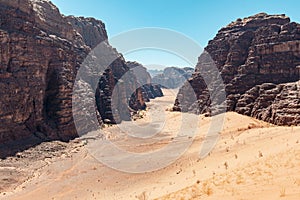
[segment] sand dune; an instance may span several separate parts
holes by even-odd
[[[197,116],[198,122],[196,136],[191,136],[187,133],[181,137],[175,137],[182,124],[182,117],[181,113],[167,111],[172,104],[175,93],[165,90],[165,96],[154,100],[148,104],[149,110],[141,114],[142,118],[135,121],[138,125],[145,126],[159,115],[167,120],[164,124],[157,123],[157,129],[164,128],[151,138],[136,138],[126,135],[126,130],[117,126],[105,127],[105,138],[112,141],[121,148],[138,153],[159,150],[176,139],[176,142],[191,141],[191,145],[179,159],[162,169],[148,173],[136,174],[121,172],[110,168],[99,162],[96,158],[92,156],[89,147],[93,142],[92,138],[96,139],[97,132],[74,142],[85,145],[70,145],[66,154],[49,159],[45,166],[37,168],[33,177],[14,189],[9,189],[4,193],[0,194],[0,198],[7,199],[122,199],[229,199],[300,199],[300,127],[279,127],[254,119],[234,113],[226,113],[223,128],[219,133],[219,139],[213,151],[205,159],[199,159],[199,151],[205,135],[211,124],[211,119],[203,116]],[[184,124],[193,128],[196,124]],[[147,136],[147,132],[140,134]]]

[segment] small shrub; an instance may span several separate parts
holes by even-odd
[[[146,192],[144,191],[143,193],[135,197],[139,200],[147,200],[148,198]]]
[[[213,193],[213,191],[211,187],[207,184],[203,184],[203,193],[207,195],[208,196],[212,195]]]
[[[280,191],[280,197],[285,197],[286,195],[286,190],[283,186]]]

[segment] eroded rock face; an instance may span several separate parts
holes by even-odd
[[[0,143],[17,140],[22,141],[33,136],[42,140],[55,139],[68,140],[78,136],[74,123],[73,112],[79,116],[76,124],[81,131],[86,132],[94,129],[97,123],[109,118],[111,108],[110,97],[112,91],[121,76],[129,70],[123,57],[105,41],[107,37],[104,24],[98,20],[90,18],[79,18],[62,16],[57,8],[48,0],[0,0],[0,97]],[[102,60],[107,60],[109,55],[102,55],[101,52],[89,54],[93,48],[103,42],[105,51],[117,58],[107,65],[105,73],[101,74],[88,68],[88,64]],[[128,97],[132,96],[130,103],[131,109],[141,109],[145,107],[145,101],[142,97],[142,91],[138,90],[128,94],[124,88],[120,87],[119,95],[119,101],[123,103],[128,101]],[[78,90],[73,96],[74,84],[78,70],[82,68],[87,69],[76,86]],[[126,87],[135,88],[136,78],[132,75]],[[72,109],[72,103],[79,103],[87,109]],[[125,107],[116,114],[116,118],[123,119],[123,112],[129,107]],[[91,116],[97,115],[97,120]],[[87,61],[87,56],[92,59]],[[80,99],[85,99],[84,103]]]
[[[153,99],[157,97],[162,97],[163,95],[163,93],[161,89],[161,86],[154,82],[150,74],[144,66],[139,63],[135,62],[127,62],[126,64],[130,69],[136,78],[137,78],[138,86],[142,91],[142,95],[144,100],[147,102],[151,101],[149,100],[152,99]]]
[[[279,125],[300,125],[300,82],[292,82],[294,83],[277,84],[267,83],[253,87],[240,97],[237,103],[236,110],[239,113],[255,117],[255,118]]]
[[[84,43],[93,49],[94,48],[101,42],[102,42],[108,39],[107,34],[105,27],[105,25],[102,21],[92,18],[76,17],[72,16],[68,16],[64,18],[72,24],[73,28],[83,37]]]
[[[0,32],[0,47],[1,51],[0,68],[0,83],[1,87],[0,114],[0,142],[15,140],[32,135],[34,133],[44,133],[46,138],[61,139],[65,140],[69,138],[75,137],[76,133],[72,124],[71,97],[76,71],[89,50],[89,49],[78,36],[70,24],[63,24],[63,19],[56,8],[49,1],[6,1],[2,0],[0,8],[0,17],[1,21]]]
[[[284,103],[278,99],[273,101],[268,95],[259,95],[260,101],[255,103],[259,104],[259,108],[242,108],[243,103],[250,101],[250,99],[245,100],[245,96],[250,91],[255,90],[256,86],[266,83],[271,83],[284,88],[282,84],[287,83],[291,83],[299,80],[299,71],[297,67],[300,63],[300,25],[290,21],[290,19],[284,15],[269,15],[261,13],[256,15],[233,22],[226,27],[221,29],[213,40],[209,41],[208,45],[205,49],[215,64],[219,71],[224,82],[227,100],[227,110],[234,111],[259,118],[277,124],[283,125],[298,124],[298,120],[299,113],[295,112],[290,112],[283,108]],[[203,59],[201,54],[195,72],[192,77],[180,91],[179,96],[183,94],[188,84],[192,86],[195,91],[198,100],[191,102],[185,101],[182,106],[179,97],[174,105],[175,110],[181,110],[181,107],[189,107],[185,110],[197,113],[205,113],[210,111],[210,96],[207,91],[207,87],[200,71],[207,66],[207,59]],[[276,117],[272,112],[282,113],[283,117],[286,110],[286,116],[289,116],[289,120],[285,120],[277,114]],[[270,113],[266,112],[271,103],[275,109]],[[278,98],[282,97],[278,92]],[[252,98],[257,97],[253,94]],[[288,92],[286,88],[284,91]]]
[[[153,78],[153,82],[161,85],[164,87],[173,89],[176,88],[181,88],[179,87],[183,86],[184,82],[191,77],[194,70],[193,68],[186,67],[184,68],[172,67],[169,67],[165,68],[162,74],[155,75]]]

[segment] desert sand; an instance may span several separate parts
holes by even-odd
[[[67,144],[59,142],[45,143],[0,162],[0,171],[2,179],[0,183],[0,199],[22,200],[51,199],[135,199],[143,200],[154,199],[271,199],[300,199],[300,127],[279,127],[245,116],[230,112],[226,113],[222,129],[218,132],[219,138],[214,149],[207,157],[200,159],[199,152],[206,133],[210,126],[212,118],[201,116],[193,116],[191,122],[186,121],[181,113],[168,111],[174,101],[176,91],[164,90],[165,96],[148,102],[148,110],[140,113],[140,117],[134,123],[144,128],[150,122],[156,126],[152,129],[159,130],[153,137],[148,137],[146,127],[133,135],[127,133],[128,122],[120,126],[108,126],[102,131],[92,133],[77,139]],[[192,144],[181,156],[172,163],[160,169],[144,173],[127,173],[113,169],[100,162],[91,149],[97,148],[97,141],[108,141],[108,140],[126,151],[140,153],[159,150],[172,142],[179,144],[187,142]],[[194,136],[188,133],[176,136],[184,122],[184,127],[197,128]],[[177,150],[171,148],[169,152],[161,153],[161,158],[167,157]],[[128,166],[133,168],[138,170],[138,166]],[[122,159],[120,155],[113,155],[117,158]],[[126,169],[121,163],[119,167]],[[133,162],[129,157],[127,161]],[[192,120],[196,118],[198,123]],[[166,123],[160,123],[163,119]],[[154,163],[149,163],[150,167]]]

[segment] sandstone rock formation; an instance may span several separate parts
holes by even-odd
[[[131,70],[137,79],[139,87],[141,87],[141,88],[143,92],[143,96],[144,100],[148,102],[152,99],[163,96],[162,89],[161,91],[161,86],[155,83],[151,77],[150,73],[147,70],[144,66],[139,63],[135,62],[126,62],[127,65]]]
[[[19,1],[15,0],[7,1],[1,0],[0,13],[1,24],[0,29],[0,47],[1,51],[0,68],[0,85],[1,89],[0,112],[1,119],[0,128],[1,142],[29,137],[33,133],[37,134],[42,133],[47,134],[48,138],[59,139],[66,139],[74,137],[76,134],[72,125],[71,98],[73,83],[76,73],[76,69],[87,54],[89,49],[82,41],[79,34],[76,33],[70,24],[66,23],[56,7],[47,1]]]
[[[299,88],[296,83],[299,79],[299,69],[296,67],[300,65],[300,25],[291,21],[286,15],[270,15],[262,13],[253,16],[238,20],[221,29],[213,40],[209,41],[208,46],[204,49],[211,57],[219,71],[225,85],[227,110],[234,111],[261,119],[276,124],[285,125],[299,125],[299,102],[295,96],[299,95]],[[202,59],[206,56],[201,55],[192,78],[181,88],[173,110],[181,110],[184,106],[186,111],[191,111],[197,113],[203,113],[210,112],[210,96],[207,90],[207,86],[214,82],[206,84],[200,71],[207,66],[208,59]],[[188,85],[192,85],[197,97],[197,101],[188,101],[188,99],[183,100],[182,97]]]
[[[157,75],[153,77],[153,82],[161,85],[164,87],[173,89],[176,88],[183,86],[184,82],[191,77],[194,70],[193,68],[186,67],[184,68],[172,67],[169,67],[165,68],[162,74]]]
[[[98,116],[98,120],[111,119],[111,101],[110,96],[114,87],[119,80],[129,69],[123,57],[105,41],[107,36],[104,24],[100,21],[92,18],[77,18],[72,16],[66,17],[61,15],[58,9],[48,0],[0,0],[0,97],[0,143],[12,141],[23,141],[33,137],[43,140],[53,139],[68,140],[78,136],[74,125],[73,112],[77,112],[81,116],[85,116],[77,123],[83,131],[88,131],[94,128],[95,121],[88,121],[92,111]],[[103,74],[98,74],[88,67],[87,56],[100,42],[104,43],[105,51],[118,56],[108,66]],[[123,103],[130,97],[129,108],[119,110],[115,117],[122,121],[122,112],[127,109],[141,109],[145,107],[145,101],[142,89],[134,90],[131,94],[126,93],[125,88],[121,88],[119,101]],[[79,89],[74,101],[73,88],[77,73],[84,66],[86,70],[86,77],[79,80],[77,85]],[[86,109],[72,110],[72,103],[80,102],[83,97],[88,100],[81,105],[91,106]],[[106,60],[107,55],[101,55],[101,52],[96,52],[91,56],[93,61]],[[137,83],[136,77],[131,76],[126,87],[135,88]],[[29,139],[29,143],[34,140]]]
[[[292,83],[286,83],[277,85],[272,83],[265,83],[261,85],[256,86],[249,90],[239,98],[235,110],[240,113],[255,117],[259,119],[279,125],[300,125],[300,86],[299,82],[294,82]]]
[[[99,43],[104,41],[108,39],[107,34],[105,27],[105,25],[102,21],[92,18],[88,18],[80,17],[68,16],[64,18],[73,25],[71,26],[83,37],[84,43],[92,48],[92,49],[96,47]]]

